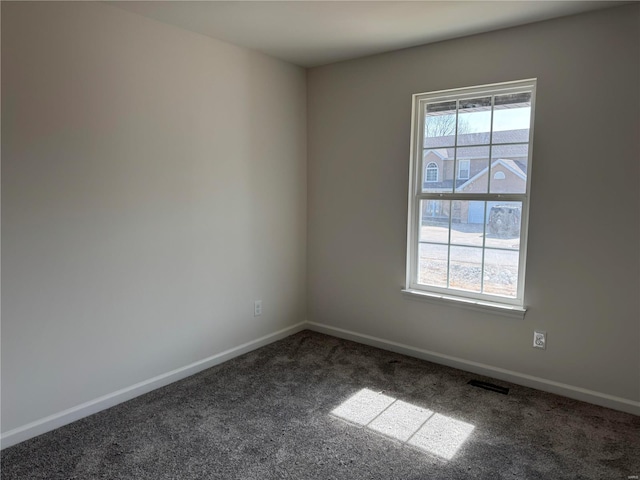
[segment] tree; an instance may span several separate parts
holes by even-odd
[[[452,136],[456,133],[456,118],[455,114],[443,114],[435,115],[427,114],[425,121],[425,135],[427,138]],[[458,135],[463,134],[470,133],[470,128],[468,122],[463,118],[458,118]]]

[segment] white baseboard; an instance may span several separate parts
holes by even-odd
[[[429,351],[387,340],[339,328],[313,322],[302,322],[188,365],[54,414],[0,434],[0,444],[3,449],[68,424],[199,372],[301,331],[307,329],[418,358],[478,374],[553,393],[594,404],[630,413],[640,416],[640,402],[630,400],[598,392],[508,370]]]
[[[0,444],[3,449],[73,422],[131,399],[192,375],[209,368],[296,333],[307,328],[306,322],[302,322],[246,343],[177,369],[114,392],[46,417],[16,428],[1,434],[0,439]]]
[[[391,351],[459,369],[552,393],[640,416],[640,402],[622,398],[529,375],[455,357],[425,350],[391,341],[315,322],[307,322],[307,328],[314,331]]]

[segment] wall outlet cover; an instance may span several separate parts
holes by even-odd
[[[544,331],[534,331],[533,346],[533,347],[542,349],[546,349],[546,332]]]

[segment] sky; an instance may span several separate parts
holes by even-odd
[[[494,108],[494,131],[499,131],[525,129],[529,129],[531,109],[529,105],[528,107],[510,108]],[[463,133],[472,133],[489,132],[491,123],[491,110],[486,111],[477,111],[466,113],[459,113],[459,121],[466,123],[468,130]],[[453,115],[440,115],[445,122],[451,121],[452,125],[455,121],[455,114]]]
[[[531,111],[529,106],[524,108],[494,109],[494,131],[512,130],[529,128],[530,117]],[[482,111],[484,112],[461,113],[459,118],[464,118],[468,124],[471,130],[469,133],[482,132],[488,132],[491,119],[491,111]]]

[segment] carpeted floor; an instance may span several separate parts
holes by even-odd
[[[132,479],[141,480],[184,479],[464,479],[623,479],[640,474],[640,417],[521,387],[309,331],[304,331],[194,376],[3,451],[1,455],[1,479]],[[511,388],[508,395],[480,389],[466,383],[475,378]]]

